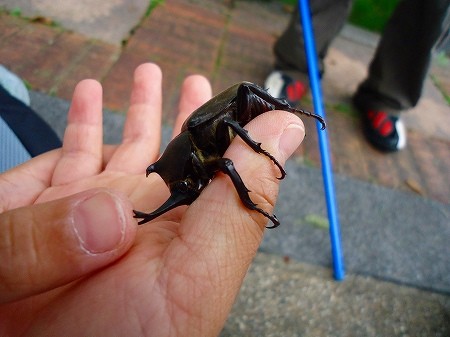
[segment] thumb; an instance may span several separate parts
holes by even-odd
[[[108,264],[117,259],[129,249],[135,236],[136,223],[132,216],[132,207],[127,198],[113,191],[102,189],[94,189],[61,199],[45,203],[19,208],[0,214],[0,284],[0,303],[10,302],[52,289],[68,283]]]
[[[172,295],[181,300],[177,303],[181,307],[189,307],[193,317],[208,317],[208,321],[213,322],[214,333],[218,334],[222,323],[226,318],[250,263],[262,239],[263,230],[269,220],[259,213],[244,207],[230,178],[225,174],[218,174],[197,199],[185,212],[179,231],[182,245],[173,245],[165,257],[173,257],[173,268],[178,276],[183,275],[186,286],[180,289],[190,288],[190,294],[202,294],[194,299],[183,293],[184,297]],[[266,156],[257,153],[253,150],[237,136],[223,156],[233,161],[236,172],[240,175],[251,200],[270,215],[277,197],[280,171]],[[268,152],[282,165],[300,144],[304,137],[304,126],[300,119],[292,113],[281,111],[271,111],[256,118],[245,126],[251,138],[257,142],[261,142],[262,148]]]

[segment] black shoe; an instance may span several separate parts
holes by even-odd
[[[406,146],[406,130],[403,122],[399,117],[390,115],[384,111],[376,110],[361,111],[364,134],[370,143],[380,150],[387,152],[392,152],[400,150]]]

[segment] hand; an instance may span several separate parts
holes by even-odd
[[[131,101],[124,129],[122,144],[115,146],[102,145],[102,87],[93,80],[81,81],[75,89],[62,148],[42,155],[0,176],[0,278],[0,335],[86,335],[213,336],[220,332],[251,261],[259,246],[267,219],[242,205],[229,178],[219,173],[191,206],[178,208],[140,227],[132,216],[132,209],[153,211],[170,195],[161,178],[155,174],[145,177],[145,168],[158,158],[161,132],[161,71],[154,64],[143,64],[135,72]],[[270,160],[254,152],[239,139],[235,139],[226,152],[252,193],[251,198],[268,212],[272,212],[278,189],[278,172]],[[283,164],[304,137],[303,123],[294,115],[279,110],[257,117],[246,127],[254,139],[262,142],[264,147]],[[185,118],[212,95],[208,80],[198,75],[188,77],[183,84],[174,134],[178,133]]]

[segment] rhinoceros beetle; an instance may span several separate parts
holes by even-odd
[[[171,195],[159,208],[150,213],[134,211],[135,218],[141,219],[138,223],[143,224],[181,205],[189,205],[196,199],[219,170],[229,176],[243,204],[249,209],[257,211],[269,219],[273,224],[270,228],[276,227],[280,224],[275,215],[271,215],[258,207],[249,197],[249,192],[230,159],[222,157],[226,150],[236,135],[240,136],[247,145],[257,152],[271,159],[281,172],[280,180],[285,177],[286,173],[278,161],[249,136],[243,126],[256,117],[271,110],[283,110],[316,118],[322,125],[323,130],[326,125],[322,117],[313,113],[293,108],[285,100],[272,97],[267,91],[250,82],[242,82],[234,85],[211,99],[192,113],[184,123],[180,134],[170,142],[161,157],[146,169],[146,176],[154,172],[158,173],[169,187]]]

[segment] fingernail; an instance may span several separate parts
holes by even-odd
[[[284,153],[286,160],[296,150],[303,140],[304,136],[304,129],[301,125],[297,124],[289,124],[283,132],[280,138],[279,144],[279,148],[282,153]]]
[[[124,211],[120,202],[116,197],[106,192],[101,191],[75,206],[73,217],[73,225],[75,233],[80,243],[81,248],[88,253],[93,254],[104,253],[115,249],[121,243],[124,238],[125,232],[125,221]]]

